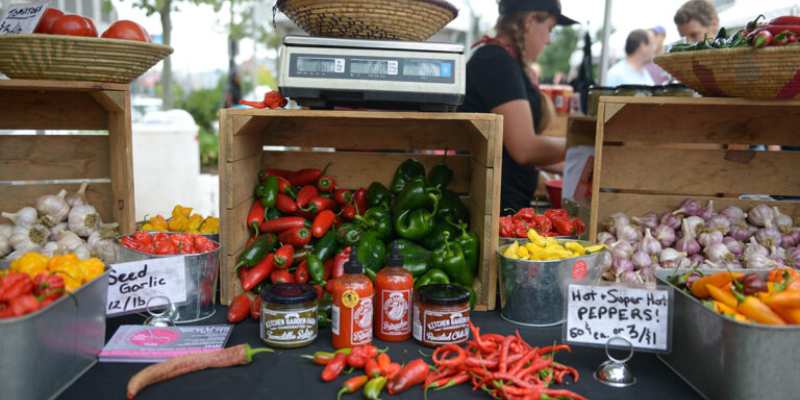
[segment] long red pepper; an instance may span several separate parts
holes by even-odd
[[[353,194],[350,190],[344,189],[336,189],[333,197],[336,202],[341,206],[349,204],[353,199]]]
[[[389,383],[388,388],[388,392],[391,396],[405,391],[416,385],[424,383],[430,370],[429,365],[422,359],[416,359],[405,365]]]
[[[275,219],[262,222],[260,226],[261,232],[266,232],[277,233],[282,232],[286,230],[295,228],[304,227],[306,222],[305,218],[299,217],[280,217]]]
[[[350,394],[355,392],[361,389],[367,382],[369,378],[367,375],[362,375],[353,377],[344,382],[342,387],[337,394],[337,400],[340,400],[343,394]]]
[[[310,243],[311,239],[311,233],[309,229],[305,227],[298,227],[289,229],[283,232],[279,236],[279,241],[283,244],[289,244],[298,248],[302,247]]]
[[[331,199],[324,197],[319,196],[311,199],[305,207],[301,207],[301,210],[309,212],[314,215],[325,210],[329,210],[333,209],[336,205],[335,201]]]
[[[288,178],[290,182],[294,185],[298,186],[309,185],[315,184],[319,179],[327,171],[331,164],[329,163],[321,170],[317,168],[311,168],[303,169],[296,171],[290,176]]]
[[[247,272],[246,277],[242,283],[243,289],[247,291],[251,290],[257,286],[268,277],[269,277],[274,267],[274,254],[270,253],[263,258],[259,263],[254,266]]]
[[[368,201],[366,193],[366,189],[360,187],[353,195],[353,202],[356,209],[356,213],[359,215],[363,215],[367,209]]]
[[[276,268],[283,269],[289,268],[292,265],[294,256],[294,247],[290,244],[285,244],[277,250],[274,254],[274,262]]]
[[[258,237],[259,231],[259,227],[262,221],[264,220],[265,210],[259,199],[252,204],[247,216],[246,220],[248,228],[253,230],[253,235]]]
[[[298,208],[296,202],[289,196],[285,194],[279,193],[276,198],[275,207],[281,212],[287,214],[292,214],[297,212]]]
[[[311,230],[312,234],[315,238],[322,238],[328,231],[331,227],[336,216],[333,211],[329,210],[323,210],[316,216],[312,224]]]
[[[319,192],[315,186],[307,185],[300,189],[297,195],[297,206],[300,208],[305,208],[312,199],[319,196]]]
[[[321,374],[321,379],[326,382],[334,381],[341,373],[344,370],[348,356],[343,353],[337,353],[334,358],[326,365]]]
[[[232,323],[236,323],[240,322],[246,318],[250,313],[250,299],[246,293],[242,293],[233,300],[230,306],[228,311],[227,318],[228,322]]]

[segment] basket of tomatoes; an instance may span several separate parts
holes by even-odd
[[[119,20],[113,23],[103,32],[99,34],[92,19],[75,14],[67,14],[50,7],[41,18],[33,33],[29,34],[0,36],[0,72],[13,79],[38,79],[86,81],[127,84],[137,78],[157,63],[172,53],[172,47],[152,43],[149,35],[143,27],[133,21]]]

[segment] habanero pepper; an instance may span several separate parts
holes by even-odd
[[[305,208],[312,199],[319,196],[319,192],[315,186],[308,185],[301,188],[297,195],[297,204],[298,208]]]
[[[571,236],[574,234],[575,228],[574,224],[570,221],[568,217],[552,217],[551,220],[556,232],[561,236]]]
[[[311,230],[312,234],[315,238],[321,238],[328,232],[332,225],[336,216],[333,211],[328,209],[320,212],[315,218],[312,224]]]
[[[317,187],[320,192],[329,193],[333,193],[336,189],[336,182],[334,178],[330,176],[323,176],[318,179],[317,183]]]
[[[11,310],[14,316],[18,317],[34,312],[38,310],[42,307],[42,304],[37,297],[30,294],[23,294],[23,295],[12,298],[9,302],[8,306]]]
[[[277,250],[274,254],[274,263],[276,268],[281,269],[286,269],[292,266],[294,256],[294,247],[289,244],[285,244]]]
[[[301,207],[302,211],[308,212],[314,215],[326,210],[331,210],[335,208],[337,203],[332,199],[320,196],[318,196],[311,199],[305,207]]]
[[[418,160],[408,159],[400,164],[396,170],[390,186],[390,189],[393,193],[398,194],[404,190],[408,182],[416,178],[422,178],[424,181],[425,175],[425,168]]]
[[[292,185],[298,186],[313,185],[319,180],[321,176],[325,174],[331,164],[329,163],[321,170],[317,168],[310,168],[298,170],[291,174],[288,178]]]
[[[254,266],[264,259],[267,253],[273,251],[277,244],[276,236],[272,233],[261,236],[242,252],[238,259],[237,263],[234,268],[237,270],[241,267],[245,266],[250,267]]]
[[[265,208],[269,208],[274,207],[278,192],[278,181],[277,177],[273,176],[268,176],[264,183],[259,184],[256,189],[256,195],[259,199]]]
[[[368,188],[366,192],[367,203],[367,207],[370,208],[377,207],[383,204],[388,206],[392,201],[392,195],[390,191],[382,184],[378,182],[373,182]],[[358,192],[356,200],[360,208],[361,204],[358,201]],[[366,211],[359,208],[359,211],[364,212]]]
[[[288,214],[293,214],[297,212],[298,208],[297,204],[290,196],[280,193],[277,196],[275,203],[275,208],[277,208],[280,212]]]
[[[324,267],[323,263],[317,256],[313,254],[309,254],[306,259],[305,262],[307,266],[311,282],[314,284],[322,285],[325,282],[324,277]]]
[[[275,219],[265,221],[261,223],[260,228],[261,232],[278,233],[291,229],[305,227],[306,223],[306,219],[301,217],[280,217]]]
[[[264,220],[265,214],[265,210],[260,200],[255,200],[251,206],[246,219],[248,230],[252,229],[252,235],[258,236],[260,223]]]
[[[279,235],[279,240],[283,245],[288,244],[298,248],[302,247],[310,243],[311,239],[311,233],[309,229],[305,227],[297,227],[286,230]]]
[[[515,237],[513,221],[511,216],[504,216],[499,218],[500,234],[501,237]]]
[[[259,263],[249,269],[246,273],[241,283],[244,290],[249,291],[253,289],[270,276],[270,275],[274,268],[274,253],[270,253],[263,258]]]

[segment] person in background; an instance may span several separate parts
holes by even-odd
[[[503,158],[501,192],[501,210],[516,210],[530,206],[538,181],[538,168],[546,170],[558,170],[553,166],[563,162],[565,151],[565,138],[545,137],[541,135],[555,111],[547,106],[546,100],[533,80],[529,65],[535,61],[550,41],[550,33],[556,25],[570,25],[577,22],[562,15],[560,2],[556,0],[499,0],[499,17],[496,27],[497,34],[495,38],[484,37],[477,43],[484,45],[475,51],[467,65],[465,100],[459,111],[503,114]]]
[[[681,36],[691,43],[701,42],[707,37],[711,39],[715,38],[720,24],[717,12],[713,3],[707,0],[691,0],[682,5],[673,18]]]
[[[668,83],[671,77],[660,67],[652,62],[647,64],[645,68],[650,75],[656,85],[664,85]],[[666,36],[666,31],[664,27],[660,26],[657,26],[651,29],[655,42],[655,50],[654,55],[657,56],[664,53],[664,44]]]
[[[634,30],[628,35],[625,47],[626,57],[618,62],[608,71],[605,86],[614,87],[621,85],[643,85],[652,86],[655,84],[652,78],[646,69],[645,66],[651,63],[655,55],[655,39],[652,32],[643,30]]]

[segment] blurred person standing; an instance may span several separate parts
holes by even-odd
[[[655,38],[652,32],[640,29],[632,31],[628,36],[625,47],[626,57],[618,62],[608,71],[605,86],[614,87],[622,85],[639,85],[654,86],[655,82],[648,72],[645,67],[652,62],[655,55]]]
[[[715,38],[720,26],[719,18],[715,7],[713,3],[707,0],[691,0],[682,5],[673,18],[681,37],[686,39],[688,43],[695,43],[703,41],[706,37],[711,40]]]
[[[645,68],[650,75],[656,85],[664,85],[668,83],[671,77],[660,67],[652,62],[647,64]],[[650,30],[652,33],[655,40],[655,51],[654,55],[658,56],[664,53],[664,45],[666,37],[666,29],[661,26],[656,26]]]

